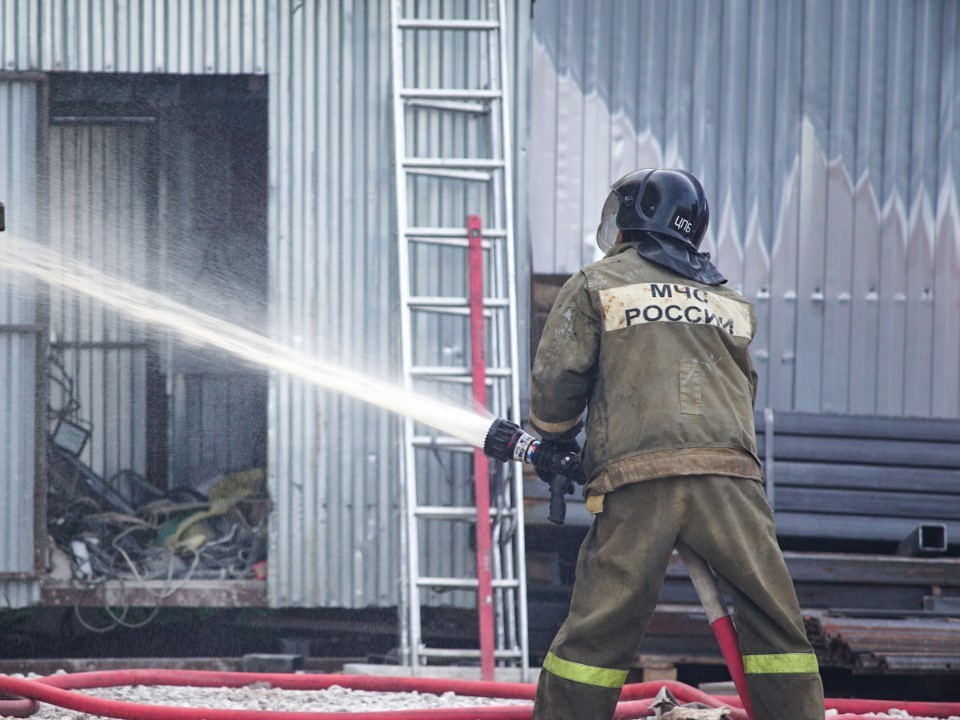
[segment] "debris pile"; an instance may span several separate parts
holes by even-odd
[[[253,469],[219,477],[203,489],[182,489],[163,494],[134,473],[126,472],[104,482],[76,457],[52,444],[50,453],[48,492],[49,571],[51,579],[67,581],[83,591],[96,592],[112,579],[125,584],[153,581],[151,593],[160,600],[170,595],[191,579],[224,580],[266,578],[266,526],[269,509],[263,469]]]

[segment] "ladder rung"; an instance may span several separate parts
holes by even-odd
[[[448,648],[429,648],[422,646],[419,651],[419,655],[424,657],[447,658],[451,659],[460,658],[475,658],[480,657],[480,650],[469,648],[460,649]],[[496,649],[493,656],[497,659],[509,659],[522,657],[520,649]]]
[[[406,234],[409,239],[423,240],[444,238],[455,239],[467,239],[467,232],[465,227],[431,227],[421,226],[419,227],[407,227]],[[493,228],[483,228],[482,233],[484,240],[492,238],[502,238],[506,237],[506,233],[503,229]]]
[[[417,175],[466,181],[471,181],[489,183],[492,179],[491,173],[482,171],[417,168],[410,168],[405,171],[411,175]]]
[[[419,377],[452,378],[472,376],[471,370],[465,367],[449,366],[412,366],[409,371],[412,376]]]
[[[407,227],[407,235],[415,235],[427,238],[441,237],[458,238],[465,238],[468,230],[464,227],[434,227],[420,226],[420,227]],[[502,238],[507,236],[506,231],[500,228],[483,228],[483,238]]]
[[[420,109],[440,110],[476,114],[480,114],[489,112],[490,108],[489,104],[482,102],[477,102],[461,100],[429,100],[407,99],[405,103],[407,107],[414,107]]]
[[[416,516],[428,520],[475,520],[477,516],[477,509],[470,507],[448,507],[444,505],[421,505],[413,511]],[[490,510],[490,517],[495,518],[507,516],[513,516],[517,514],[513,508],[492,508]]]
[[[403,161],[404,167],[411,168],[436,169],[501,169],[504,165],[503,160],[488,158],[474,158],[406,157]]]
[[[435,577],[420,577],[417,582],[418,587],[435,588],[460,589],[474,589],[478,587],[480,581],[476,578],[457,578]],[[511,588],[518,587],[518,581],[514,579],[492,579],[492,588]]]
[[[411,441],[415,447],[430,448],[436,448],[448,451],[473,452],[475,447],[456,438],[446,436],[442,437],[424,436],[414,436]]]
[[[451,19],[428,19],[405,18],[397,20],[397,24],[401,29],[424,30],[468,30],[473,31],[498,30],[500,25],[497,21],[485,20]]]
[[[442,237],[416,237],[408,236],[408,241],[412,242],[450,247],[469,248],[469,241],[466,239]],[[481,243],[481,249],[488,250],[493,247],[493,243],[484,239]]]
[[[413,296],[408,299],[407,303],[411,308],[426,309],[469,308],[468,298],[451,296]],[[485,308],[503,308],[509,306],[509,300],[505,298],[485,298],[483,303]]]
[[[468,507],[426,506],[418,506],[413,512],[419,517],[428,519],[449,520],[474,520],[476,517],[476,508]],[[500,509],[494,508],[490,508],[490,517],[511,516],[516,515],[514,508],[506,508]]]
[[[432,312],[440,314],[469,316],[470,311],[468,307],[439,307],[417,306],[415,307],[411,307],[411,310],[427,312]],[[485,313],[485,317],[489,317],[489,314]]]
[[[400,96],[405,99],[458,100],[487,100],[498,99],[503,95],[501,90],[489,90],[454,88],[449,89],[441,88],[402,88],[399,92]]]
[[[410,369],[410,374],[419,377],[427,376],[448,378],[457,377],[471,377],[471,369],[465,367],[451,366],[415,366]],[[500,378],[509,377],[513,374],[508,368],[488,367],[486,370],[487,377],[496,377]]]
[[[414,509],[414,514],[419,517],[423,518],[445,520],[471,520],[475,519],[477,514],[476,508],[466,507],[423,506],[420,506]]]
[[[493,177],[492,173],[485,169],[502,170],[504,165],[503,161],[491,159],[455,158],[413,158],[407,157],[402,162],[402,166],[408,174],[423,175],[469,181],[490,182]]]
[[[421,379],[431,379],[437,382],[444,382],[454,384],[459,384],[466,385],[472,383],[472,378],[469,376],[456,376],[438,375],[432,377],[428,375],[418,375],[417,377]]]

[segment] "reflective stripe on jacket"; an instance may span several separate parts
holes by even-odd
[[[640,256],[631,242],[615,246],[605,258],[582,269],[565,283],[547,319],[533,366],[530,423],[547,440],[575,434],[584,410],[590,406],[582,462],[592,493],[604,493],[633,481],[679,475],[720,474],[761,479],[752,413],[757,379],[747,348],[755,333],[755,310],[745,298],[724,286],[708,286],[685,278]]]

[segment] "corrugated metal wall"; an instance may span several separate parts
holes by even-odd
[[[39,586],[26,579],[5,579],[3,573],[29,574],[34,571],[34,525],[35,418],[36,307],[33,281],[0,271],[0,499],[0,608],[25,606],[39,601]],[[6,224],[9,233],[28,233],[36,223],[37,145],[38,87],[36,83],[0,79],[0,167],[19,169],[16,173],[0,173],[0,200],[7,205]]]
[[[271,11],[270,64],[271,140],[271,256],[273,327],[279,340],[338,358],[358,370],[398,379],[396,240],[392,222],[389,2],[298,3],[287,0]],[[400,427],[398,418],[348,399],[277,378],[271,392],[271,486],[277,517],[288,521],[274,524],[270,556],[290,559],[269,575],[271,602],[281,605],[387,606],[397,602],[399,577],[399,499]],[[430,0],[431,16],[466,17],[476,13],[477,2]],[[522,2],[512,8],[511,27],[529,19],[529,4]],[[440,341],[430,337],[425,352],[456,344],[456,337]],[[456,56],[457,47],[438,47],[437,59]],[[426,9],[428,2],[410,2],[410,14]],[[445,556],[450,547],[433,545],[433,555]],[[523,58],[514,77],[524,78]],[[452,136],[447,142],[466,142],[465,136]],[[444,72],[464,71],[452,63]],[[517,34],[520,48],[529,35]]]
[[[337,359],[358,370],[390,375],[394,357],[393,302],[395,295],[390,212],[389,123],[385,113],[389,56],[387,3],[303,3],[284,1],[272,6],[269,44],[271,127],[270,185],[273,193],[270,206],[271,326],[277,340]],[[271,530],[269,586],[272,604],[352,606],[387,604],[394,598],[399,566],[395,552],[398,522],[396,476],[399,429],[396,419],[349,399],[282,377],[275,377],[270,396],[269,478],[275,508]]]
[[[809,411],[957,418],[960,414],[960,211],[957,200],[960,170],[960,5],[950,0],[904,3],[881,0],[728,0],[601,0],[589,3],[561,0],[535,4],[533,55],[530,214],[536,273],[571,273],[594,258],[594,232],[609,183],[631,169],[646,166],[680,166],[702,178],[711,202],[711,225],[705,245],[733,284],[758,305],[759,329],[753,348],[762,382],[757,405]]]
[[[266,72],[267,0],[89,0],[81,3],[70,0],[8,0],[0,6],[0,56],[5,70],[41,70],[45,71],[204,74],[262,74]]]
[[[50,126],[49,245],[55,252],[149,288],[153,258],[156,193],[152,149],[153,124],[69,122]],[[79,403],[77,417],[90,424],[91,437],[79,458],[108,483],[120,471],[131,471],[146,476],[146,388],[147,340],[145,328],[96,302],[53,287],[50,291],[50,347],[64,371],[74,397],[66,398],[65,385],[52,384],[50,406],[61,409],[72,402]]]
[[[0,62],[11,71],[213,74],[224,73],[267,74],[270,99],[269,236],[272,334],[283,342],[341,360],[355,369],[390,378],[397,375],[396,241],[393,233],[389,88],[389,2],[357,0],[168,0],[164,2],[105,0],[76,3],[59,0],[11,0],[0,5]],[[271,522],[269,593],[273,606],[359,606],[396,604],[398,593],[399,465],[400,429],[398,418],[360,403],[275,376],[270,390],[270,491],[275,507]],[[510,4],[508,24],[515,36],[513,87],[526,87],[526,45],[529,40],[530,2]],[[519,187],[522,183],[527,107],[514,102]],[[458,0],[442,5],[452,18],[467,16],[476,1]],[[526,255],[520,254],[520,272],[524,276]]]

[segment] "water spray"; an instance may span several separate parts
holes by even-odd
[[[202,312],[157,293],[98,270],[79,261],[66,260],[42,245],[12,236],[4,238],[0,255],[0,267],[27,274],[42,282],[93,298],[131,318],[165,328],[194,344],[218,348],[250,362],[306,381],[318,387],[335,391],[408,417],[453,436],[475,447],[481,447],[493,419],[492,415],[450,404],[383,380],[354,371]]]
[[[563,493],[572,491],[571,482],[580,472],[576,454],[558,449],[551,443],[543,443],[508,420],[458,407],[343,367],[201,312],[158,293],[140,287],[77,261],[66,264],[63,258],[39,244],[8,235],[0,255],[0,267],[25,273],[43,282],[91,297],[131,318],[165,327],[191,342],[219,348],[244,359],[408,417],[453,436],[483,450],[488,457],[502,462],[517,461],[532,465],[543,476],[552,476],[559,492],[551,490],[551,519],[562,523]],[[3,215],[0,204],[0,230]]]

